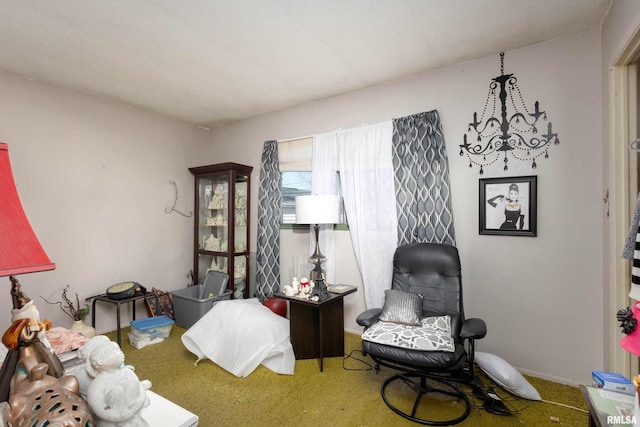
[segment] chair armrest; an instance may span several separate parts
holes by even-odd
[[[381,308],[375,308],[373,309],[369,309],[365,311],[358,316],[356,320],[357,324],[366,328],[370,327],[377,322],[382,310]]]
[[[486,324],[484,320],[477,318],[466,319],[462,325],[461,330],[460,337],[464,339],[480,339],[486,336]]]

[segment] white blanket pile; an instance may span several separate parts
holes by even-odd
[[[198,357],[196,364],[202,359],[207,358],[238,377],[247,377],[260,363],[278,374],[294,374],[295,357],[290,340],[289,320],[273,313],[270,309],[261,304],[256,298],[252,299],[224,300],[217,303],[190,328],[182,335],[182,341],[186,348]]]

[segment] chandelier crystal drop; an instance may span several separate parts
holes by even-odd
[[[503,170],[508,172],[508,164],[511,157],[521,161],[530,162],[533,169],[537,168],[536,159],[541,156],[549,157],[548,150],[551,144],[559,145],[558,134],[552,132],[552,123],[548,120],[546,112],[540,110],[539,102],[535,100],[533,113],[527,108],[520,90],[517,84],[517,78],[512,74],[504,74],[504,53],[500,53],[500,76],[493,78],[489,86],[489,90],[480,118],[475,111],[473,115],[473,120],[468,126],[468,131],[464,134],[463,142],[460,146],[460,156],[466,155],[470,161],[469,166],[478,165],[480,175],[484,174],[484,167],[493,164],[502,154],[504,163]],[[499,112],[495,111],[499,100]],[[485,117],[489,111],[490,115]]]

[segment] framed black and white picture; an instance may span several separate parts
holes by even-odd
[[[537,233],[537,176],[489,178],[479,180],[479,235],[503,235],[536,237]]]

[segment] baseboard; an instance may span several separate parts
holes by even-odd
[[[554,382],[566,385],[577,387],[583,383],[567,379],[534,371],[526,369],[516,368],[516,370],[525,375],[531,376],[545,380]]]

